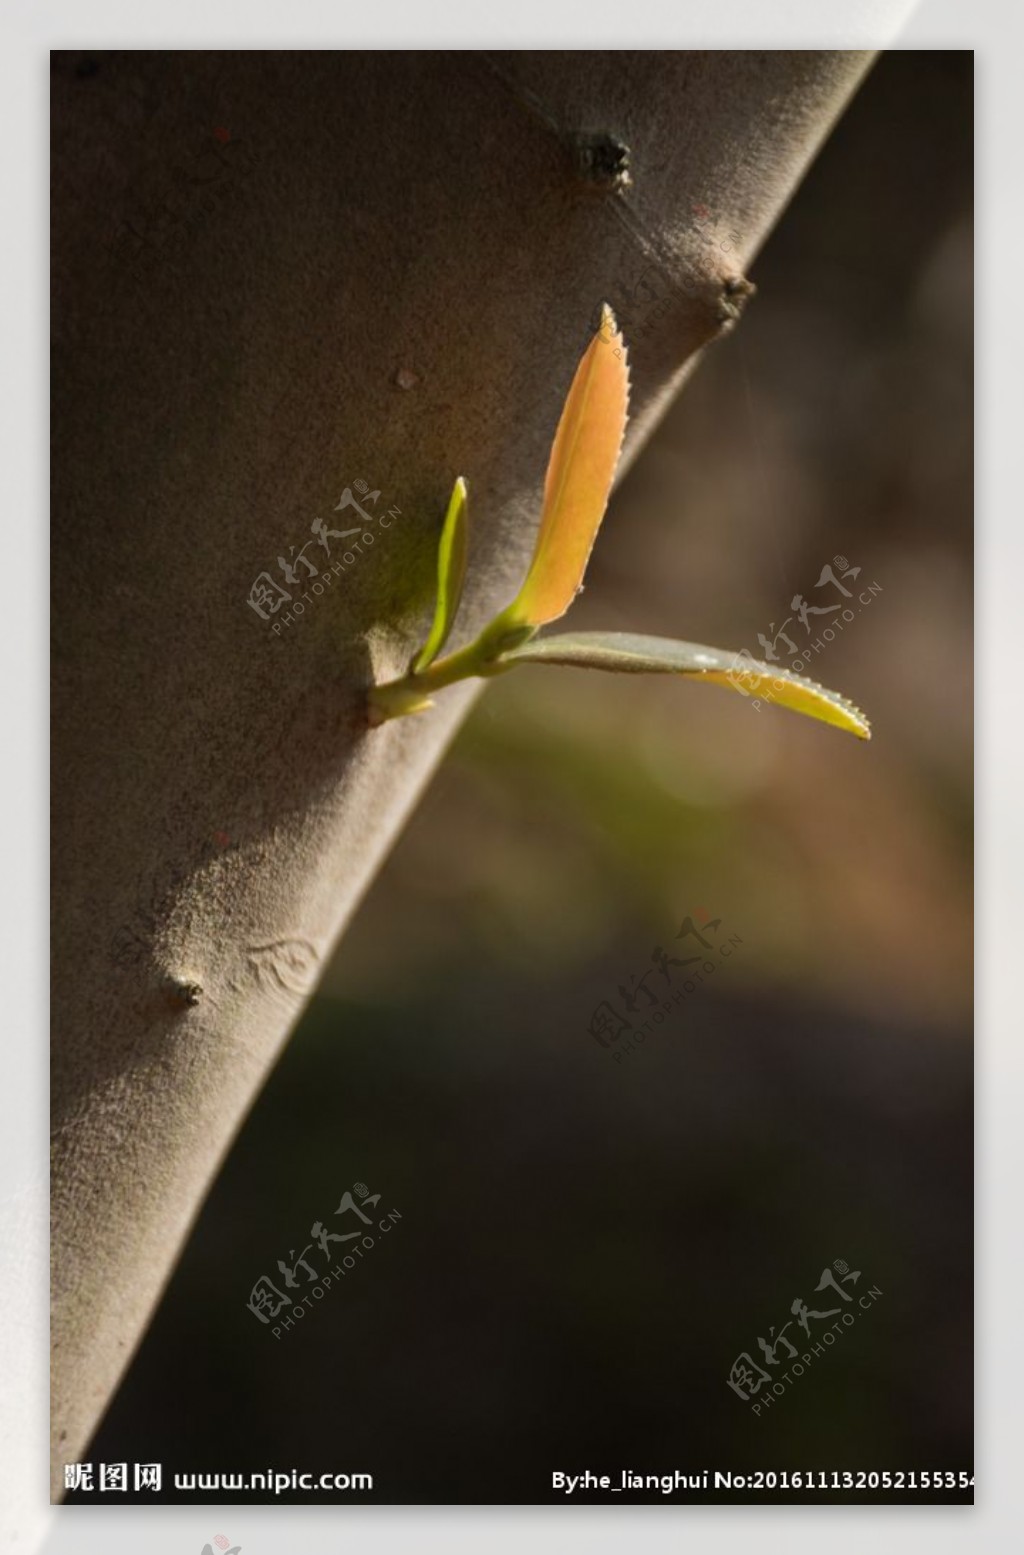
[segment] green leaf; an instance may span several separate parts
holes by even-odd
[[[540,625],[558,618],[568,609],[581,585],[592,547],[606,509],[626,427],[629,385],[625,344],[608,304],[603,307],[601,324],[579,364],[564,405],[552,447],[545,482],[543,511],[533,559],[521,592],[498,619],[504,626]]]
[[[522,662],[588,667],[627,673],[675,673],[722,685],[824,721],[866,740],[870,738],[870,724],[849,700],[789,671],[753,660],[749,655],[659,637],[615,633],[585,632],[540,638],[504,653],[498,663],[509,667]]]
[[[438,553],[438,588],[434,619],[428,638],[413,660],[410,671],[418,675],[433,662],[447,640],[456,616],[461,598],[467,564],[468,510],[468,492],[464,479],[459,476],[454,485],[441,534]]]

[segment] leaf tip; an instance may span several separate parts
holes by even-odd
[[[458,476],[454,482],[439,540],[437,567],[437,592],[434,617],[428,638],[410,661],[409,672],[415,675],[423,672],[434,660],[448,639],[460,604],[467,562],[468,486],[464,477]]]
[[[619,358],[626,369],[627,393],[628,399],[628,352],[622,332],[613,309],[606,300],[601,306],[600,322],[596,336],[605,343],[613,346],[615,355]]]

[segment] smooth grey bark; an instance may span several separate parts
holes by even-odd
[[[454,476],[469,480],[474,530],[461,633],[476,629],[513,594],[531,549],[546,458],[561,402],[602,299],[619,309],[631,348],[633,456],[699,351],[736,317],[746,294],[740,276],[870,62],[868,53],[439,53],[58,54],[53,65],[53,705],[55,790],[53,848],[53,1475],[81,1455],[139,1339],[208,1185],[334,944],[463,716],[471,693],[455,687],[430,714],[367,730],[361,704],[370,677],[399,673],[429,618],[436,538]],[[353,541],[330,539],[331,560],[310,529],[318,515],[335,531],[360,521],[336,503],[359,478],[378,491],[368,545],[324,587],[324,573]],[[266,621],[246,601],[259,573],[284,581],[279,556],[307,581]],[[632,187],[622,188],[614,143],[628,145]],[[316,581],[293,554],[309,541]]]

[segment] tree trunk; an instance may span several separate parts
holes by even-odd
[[[430,617],[436,539],[454,476],[468,479],[474,532],[461,632],[475,630],[514,594],[532,546],[546,457],[561,401],[603,299],[620,312],[632,361],[632,458],[698,351],[735,318],[747,293],[740,276],[871,60],[866,53],[314,53],[55,55],[54,64],[53,572],[54,860],[53,1470],[80,1456],[141,1335],[209,1183],[343,928],[466,711],[471,692],[454,687],[430,713],[368,730],[362,707],[368,682],[400,672]]]

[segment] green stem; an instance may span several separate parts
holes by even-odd
[[[435,662],[419,673],[409,673],[395,680],[373,687],[368,694],[371,722],[378,723],[429,707],[432,693],[458,681],[473,677],[483,677],[497,669],[481,654],[479,639],[466,647]]]
[[[368,699],[371,723],[378,724],[390,719],[426,709],[434,692],[458,681],[470,678],[488,678],[512,667],[501,655],[535,636],[536,627],[520,623],[509,626],[502,615],[492,621],[472,643],[417,672],[411,670],[400,678],[371,688]]]

